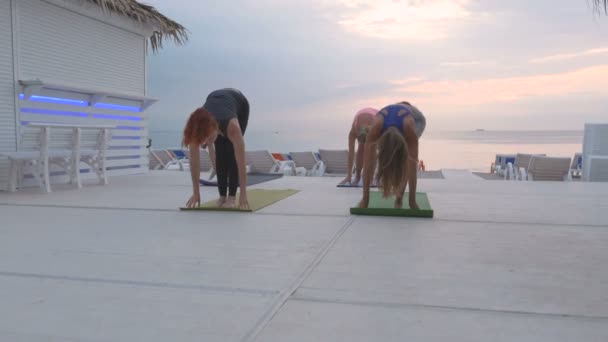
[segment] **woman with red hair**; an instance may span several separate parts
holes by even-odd
[[[249,104],[245,96],[238,89],[226,88],[213,91],[208,96],[204,105],[193,112],[190,116],[184,129],[183,145],[189,147],[190,153],[190,167],[193,189],[193,193],[186,205],[190,208],[200,204],[200,156],[199,149],[208,145],[213,165],[217,174],[218,189],[220,197],[217,203],[218,207],[231,208],[236,206],[236,191],[240,183],[240,194],[238,208],[243,209],[249,209],[246,186],[247,182],[244,135],[249,117]]]

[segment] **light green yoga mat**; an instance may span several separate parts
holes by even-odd
[[[409,208],[408,201],[408,195],[406,192],[403,201],[403,207],[399,209],[394,208],[394,197],[382,198],[381,192],[371,192],[368,208],[362,208],[354,207],[350,209],[350,213],[354,215],[386,216],[411,217],[417,217],[432,218],[434,213],[429,201],[426,193],[416,193],[416,202],[420,209],[416,210]]]
[[[255,189],[251,190],[248,190],[248,199],[250,210],[241,210],[237,208],[220,208],[215,206],[217,199],[203,203],[200,207],[190,208],[181,207],[180,210],[185,211],[218,211],[241,212],[251,212],[256,211],[277,202],[297,193],[300,191],[291,189],[281,190],[259,189]],[[237,203],[239,197],[237,193]]]

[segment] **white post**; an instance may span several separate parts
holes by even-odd
[[[81,189],[82,185],[80,178],[80,148],[81,132],[81,128],[73,128],[73,146],[71,160],[69,164],[70,166],[70,184],[76,184],[77,188]]]

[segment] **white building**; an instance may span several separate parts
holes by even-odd
[[[59,123],[94,123],[115,125],[107,159],[108,175],[145,173],[148,169],[148,120],[145,110],[157,100],[146,96],[146,56],[149,45],[154,50],[162,46],[162,41],[167,37],[181,44],[188,38],[182,26],[159,13],[155,9],[132,0],[0,0],[0,151],[16,151],[20,143],[20,131],[23,124],[31,121]],[[0,159],[0,191],[6,188],[8,177],[8,161]]]

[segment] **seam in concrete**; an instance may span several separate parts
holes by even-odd
[[[354,222],[354,218],[350,218],[334,235],[330,240],[325,243],[311,262],[295,280],[295,281],[279,294],[272,303],[269,308],[260,318],[256,323],[253,328],[248,331],[241,339],[242,342],[253,342],[272,320],[291,296],[310,275],[319,264],[329,251],[352,224]]]
[[[507,225],[533,225],[544,226],[573,227],[604,228],[608,228],[608,224],[595,224],[561,223],[534,222],[501,221],[479,220],[451,219],[434,217],[432,221],[450,222],[471,223],[506,224]],[[177,213],[179,209],[171,209],[135,208],[100,207],[90,206],[75,206],[61,205],[39,204],[23,204],[1,203],[0,206],[28,207],[45,208],[75,209],[92,210],[127,211],[160,212]],[[241,214],[267,216],[298,217],[312,217],[335,218],[342,218],[353,217],[349,214],[327,214],[283,213],[266,213],[262,212],[246,213],[240,213],[236,212],[233,214]],[[416,218],[412,217],[407,219],[431,222],[426,218]],[[384,217],[386,219],[402,220],[404,218]],[[216,212],[210,211],[209,214],[223,214],[220,211]]]
[[[443,310],[462,311],[488,313],[537,316],[566,318],[583,319],[608,320],[608,316],[597,316],[583,315],[535,312],[528,311],[508,310],[489,309],[473,307],[448,306],[424,304],[400,303],[393,303],[368,301],[346,300],[325,298],[310,296],[304,296],[295,294],[296,295],[289,298],[289,300],[305,302],[346,305],[361,306],[376,307],[392,309],[411,308],[422,309]]]
[[[278,294],[280,292],[276,290],[251,289],[247,288],[236,288],[216,286],[212,286],[189,284],[183,284],[163,282],[142,281],[118,279],[92,278],[54,275],[31,273],[0,271],[0,277],[5,277],[53,280],[75,282],[80,282],[104,284],[137,286],[159,288],[193,290],[235,294],[239,293],[260,296],[270,296]]]

